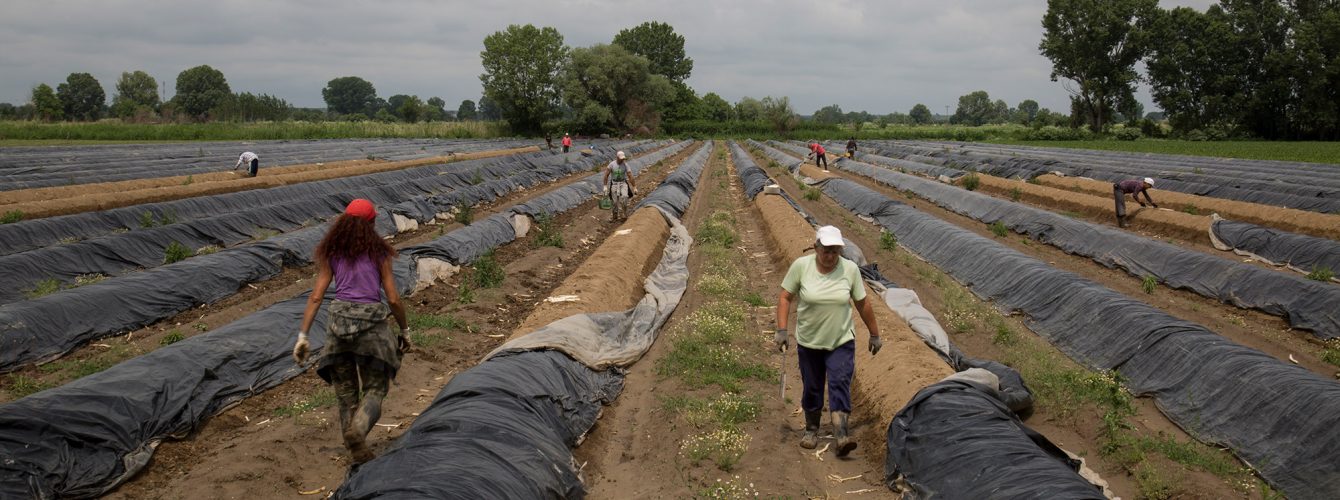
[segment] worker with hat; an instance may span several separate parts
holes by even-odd
[[[833,226],[824,226],[817,229],[813,254],[802,256],[791,264],[783,280],[777,309],[775,342],[781,352],[786,350],[789,340],[787,328],[792,304],[796,304],[796,344],[803,389],[801,404],[805,420],[805,429],[799,445],[810,450],[817,446],[826,386],[837,456],[844,457],[858,446],[850,436],[849,419],[852,408],[850,388],[854,370],[856,344],[853,310],[860,315],[870,334],[869,351],[874,356],[882,347],[879,328],[857,264],[841,255],[846,244],[839,229]]]
[[[561,141],[562,148],[564,153],[568,153],[572,143],[572,139],[568,133],[565,133]]]
[[[381,405],[400,366],[402,355],[411,348],[407,318],[394,281],[391,263],[397,252],[375,230],[376,209],[368,199],[354,199],[334,222],[313,253],[317,268],[316,282],[309,297],[292,355],[299,365],[305,364],[310,350],[308,333],[323,302],[329,286],[334,283],[334,297],[327,308],[325,348],[317,365],[317,374],[334,387],[339,406],[338,414],[342,435],[354,464],[361,464],[375,457],[366,442],[366,437],[381,415]],[[399,326],[399,334],[392,334],[388,320],[392,315]]]
[[[627,163],[626,154],[622,151],[617,151],[615,159],[610,162],[605,169],[602,182],[605,194],[609,197],[612,203],[611,221],[626,220],[629,201],[637,192],[635,181]]]
[[[1139,194],[1143,193],[1149,204],[1158,209],[1158,205],[1153,202],[1148,192],[1154,185],[1154,180],[1148,176],[1142,179],[1130,179],[1117,182],[1113,184],[1116,215],[1119,227],[1125,228],[1129,225],[1126,219],[1127,214],[1124,201],[1125,195],[1129,194],[1141,207],[1146,207],[1145,203],[1140,201]]]

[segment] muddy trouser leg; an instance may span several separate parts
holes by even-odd
[[[1124,201],[1124,193],[1119,186],[1114,184],[1113,191],[1115,206],[1115,210],[1118,221],[1120,223],[1126,215],[1126,209]]]
[[[342,363],[330,366],[330,380],[336,395],[339,407],[338,412],[341,434],[346,435],[350,434],[353,417],[359,406],[359,400],[360,386],[357,367],[353,364]]]
[[[254,159],[250,162],[249,175],[250,177],[254,177],[258,174],[259,161],[258,159]]]
[[[360,365],[359,372],[361,383],[362,396],[353,420],[353,429],[359,432],[361,436],[366,436],[374,425],[379,419],[382,411],[381,405],[389,389],[390,380],[384,370]]]

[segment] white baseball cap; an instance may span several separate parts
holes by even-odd
[[[846,246],[839,229],[831,225],[819,227],[816,233],[816,238],[819,243],[824,246]]]
[[[1154,180],[1149,177],[1143,178],[1143,182],[1151,186],[1151,188],[1154,184]]]
[[[622,151],[618,151],[616,154],[616,158],[620,160],[626,159],[626,154]]]

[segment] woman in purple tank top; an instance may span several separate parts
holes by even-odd
[[[343,214],[338,217],[314,252],[318,273],[314,288],[309,297],[293,355],[299,365],[304,365],[310,350],[307,334],[324,302],[327,290],[333,283],[335,295],[327,307],[329,317],[325,323],[325,345],[316,373],[334,387],[339,403],[339,419],[344,440],[355,466],[375,457],[366,444],[366,436],[381,415],[381,404],[400,366],[402,354],[410,349],[409,334],[406,315],[395,285],[391,265],[396,252],[375,230],[376,211],[372,203],[364,199],[356,199],[350,203]],[[393,315],[400,329],[398,336],[391,333],[388,320]]]

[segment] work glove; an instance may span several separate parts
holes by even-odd
[[[638,189],[635,187],[631,187],[631,193],[634,197],[635,196],[638,194]]]
[[[784,352],[788,346],[789,336],[786,328],[776,328],[774,341],[780,352]]]
[[[310,352],[310,348],[306,332],[300,332],[298,334],[298,338],[294,346],[292,354],[296,364],[300,365],[304,364]]]
[[[412,351],[413,345],[410,339],[410,329],[403,329],[398,336],[398,348],[401,354],[402,354]]]
[[[605,196],[609,196],[610,194],[610,186],[611,185],[608,184],[604,185],[602,191]]]
[[[1150,204],[1154,207],[1152,208],[1158,208],[1160,207],[1156,204],[1152,204],[1152,203]]]
[[[1143,208],[1144,207],[1146,207],[1146,204],[1142,202],[1138,202],[1139,206]]]
[[[882,346],[882,341],[881,337],[874,336],[870,338],[869,347],[869,351],[871,355],[875,355],[881,350]]]

